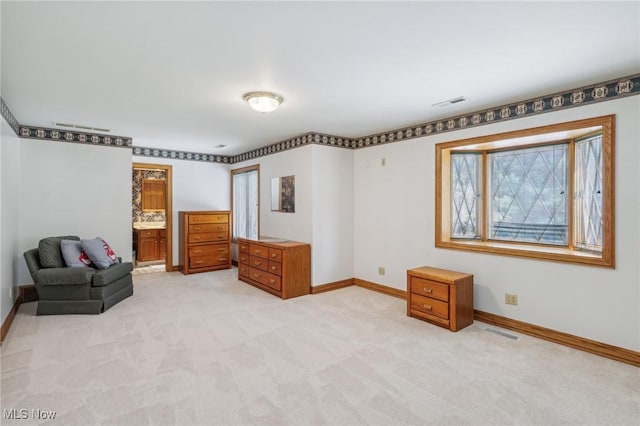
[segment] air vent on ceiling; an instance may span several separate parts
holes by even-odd
[[[61,123],[57,122],[53,122],[53,125],[59,127],[63,127],[77,129],[85,131],[89,131],[104,132],[106,133],[111,131],[111,129],[98,128],[94,127],[76,124]]]
[[[440,102],[434,104],[431,106],[440,107],[445,107],[462,102],[466,101],[466,99],[463,95],[458,97],[454,98]]]
[[[228,145],[222,144],[218,144],[213,147],[214,148],[223,148],[227,146]]]

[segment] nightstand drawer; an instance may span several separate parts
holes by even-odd
[[[427,297],[440,300],[445,302],[449,302],[449,285],[417,277],[411,277],[411,292]]]
[[[411,309],[417,310],[432,315],[445,319],[449,319],[449,307],[448,303],[415,294],[411,294]]]

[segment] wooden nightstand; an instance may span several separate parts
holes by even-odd
[[[407,315],[413,317],[424,320],[443,327],[455,332],[473,323],[474,312],[473,307],[473,275],[459,272],[424,266],[407,270]]]

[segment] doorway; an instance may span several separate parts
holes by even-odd
[[[168,272],[173,271],[172,244],[172,165],[140,163],[134,162],[132,166],[132,210],[133,260],[135,268],[140,272],[149,272],[161,270]]]

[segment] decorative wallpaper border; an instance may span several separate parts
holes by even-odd
[[[451,117],[440,120],[422,123],[411,126],[357,138],[354,149],[363,148],[436,134],[526,117],[543,113],[552,112],[640,94],[640,73],[629,76],[591,85],[526,100],[491,108],[477,112]]]
[[[82,132],[64,130],[20,125],[19,134],[20,138],[25,138],[46,140],[62,142],[72,142],[91,145],[98,145],[118,147],[131,148],[133,140],[129,137]]]
[[[278,142],[240,154],[230,157],[232,164],[292,149],[312,144],[331,146],[343,148],[354,149],[354,143],[353,139],[313,132],[310,132],[284,141]]]
[[[5,119],[12,128],[17,135],[19,135],[19,124],[18,122],[11,112],[8,106],[0,95],[0,112]]]
[[[27,138],[131,148],[133,155],[147,157],[164,158],[227,164],[232,164],[312,144],[331,146],[349,149],[357,149],[402,141],[452,131],[495,123],[607,101],[640,94],[640,73],[632,75],[539,97],[434,121],[427,122],[356,138],[350,138],[314,132],[307,133],[233,156],[132,146],[132,138],[19,125],[4,100],[0,97],[2,115],[20,137]]]
[[[193,152],[172,150],[148,147],[142,147],[134,146],[132,149],[132,154],[136,156],[159,158],[163,158],[207,162],[222,163],[227,164],[231,163],[231,157],[227,156]]]

